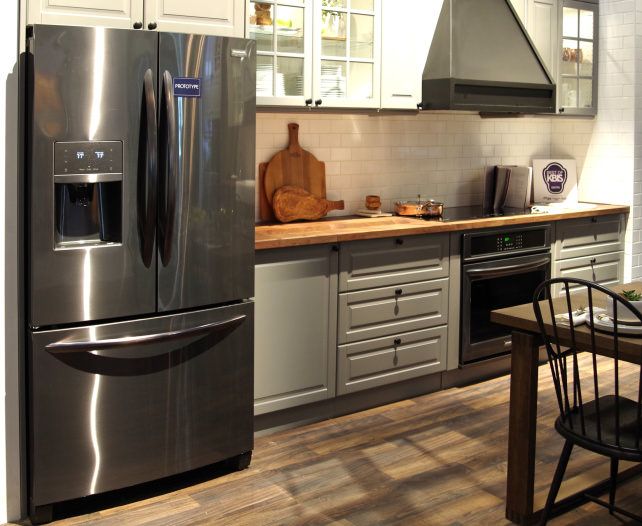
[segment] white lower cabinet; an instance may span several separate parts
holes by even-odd
[[[595,282],[606,287],[622,283],[623,279],[624,251],[619,251],[563,260],[555,262],[554,277],[583,279]],[[557,296],[563,295],[564,293],[561,287],[557,286],[555,290]],[[571,292],[575,291],[571,288]]]
[[[350,393],[443,371],[446,367],[445,359],[447,348],[447,325],[437,327],[339,346],[338,351],[337,378],[337,394],[341,395]]]
[[[585,279],[606,286],[622,283],[624,271],[624,234],[626,226],[624,215],[617,214],[605,216],[580,218],[556,222],[556,238],[553,248],[553,262],[552,277]],[[555,285],[553,291],[554,296],[562,295],[563,291],[561,285]]]
[[[338,357],[337,355],[337,394],[341,395],[381,386],[446,370],[449,272],[449,235],[439,234],[351,242],[342,244],[340,252]]]
[[[257,251],[255,273],[255,359],[254,408],[257,415],[331,398],[335,396],[337,303],[337,253],[329,244],[316,246]]]

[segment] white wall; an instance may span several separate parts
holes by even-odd
[[[4,1],[0,23],[0,106],[0,165],[2,169],[0,187],[0,274],[5,276],[0,282],[0,336],[0,391],[3,396],[0,405],[0,523],[18,519],[21,515],[20,484],[20,462],[19,401],[18,322],[17,235],[17,215],[16,211],[18,151],[17,147],[18,129],[18,77],[17,66],[19,42],[19,21],[18,2]]]
[[[634,47],[635,57],[634,68],[635,66],[634,86],[638,88],[633,91],[635,99],[634,106],[635,115],[634,134],[634,171],[632,224],[632,278],[637,280],[642,279],[642,94],[640,90],[642,86],[642,0],[635,0],[635,43]]]

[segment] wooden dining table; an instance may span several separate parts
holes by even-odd
[[[506,506],[506,518],[517,524],[532,524],[536,522],[541,511],[534,508],[535,454],[536,438],[538,383],[538,367],[540,363],[540,352],[543,342],[532,303],[491,311],[490,321],[513,328],[512,339],[507,479]],[[620,360],[640,364],[642,360],[642,337],[624,337],[620,335],[619,340]],[[596,332],[596,353],[606,356],[612,355],[613,343],[612,334]],[[575,327],[577,348],[581,351],[591,350],[591,329],[585,325]],[[586,500],[582,491],[562,499],[555,505],[564,510],[582,504]],[[573,308],[587,307],[589,302],[585,292],[571,295]],[[625,480],[641,472],[642,464],[621,472],[617,480]],[[629,283],[610,287],[614,291],[634,289],[642,292],[642,283]],[[562,345],[571,346],[570,329],[560,329],[558,324],[559,338]],[[542,310],[546,331],[552,330],[548,301]],[[554,303],[556,312],[566,312],[566,298],[555,298]],[[591,486],[591,492],[598,493],[608,488],[608,481],[600,481]],[[601,294],[594,297],[594,306],[605,307],[605,296]]]

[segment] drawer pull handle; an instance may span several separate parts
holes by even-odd
[[[396,244],[399,245],[403,245],[404,241],[403,239],[399,238],[398,237],[395,241]]]
[[[394,341],[394,345],[395,347],[401,345],[401,338],[395,338]]]
[[[403,290],[400,288],[395,290],[395,295],[398,296],[402,295],[403,294]]]
[[[591,222],[595,223],[599,222],[598,221],[597,217],[593,216],[592,218],[591,216]]]

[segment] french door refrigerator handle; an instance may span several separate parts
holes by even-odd
[[[478,277],[497,277],[503,274],[509,274],[518,271],[522,271],[533,270],[550,262],[550,258],[542,258],[532,262],[521,264],[509,265],[484,269],[474,269],[466,270],[466,273],[477,278]]]
[[[144,93],[145,123],[140,124],[145,127],[140,131],[144,133],[145,140],[144,144],[140,144],[140,148],[145,148],[144,154],[139,153],[139,167],[137,195],[139,232],[141,237],[141,253],[144,264],[149,268],[152,262],[156,223],[157,189],[157,174],[158,168],[157,145],[156,100],[154,90],[153,71],[147,68],[144,75]],[[144,160],[141,164],[141,156]]]
[[[169,264],[171,257],[173,229],[176,203],[177,167],[177,130],[174,97],[173,92],[173,80],[170,72],[166,70],[163,74],[162,85],[162,104],[160,114],[161,143],[161,170],[160,193],[159,232],[159,246],[161,261],[165,267]]]
[[[246,315],[242,314],[223,321],[209,323],[186,329],[136,336],[129,336],[118,338],[98,340],[91,340],[71,342],[65,341],[61,341],[48,344],[45,348],[50,354],[79,353],[102,350],[111,350],[121,348],[127,348],[136,345],[147,345],[192,337],[210,333],[227,331],[232,329],[239,325],[246,319]]]

